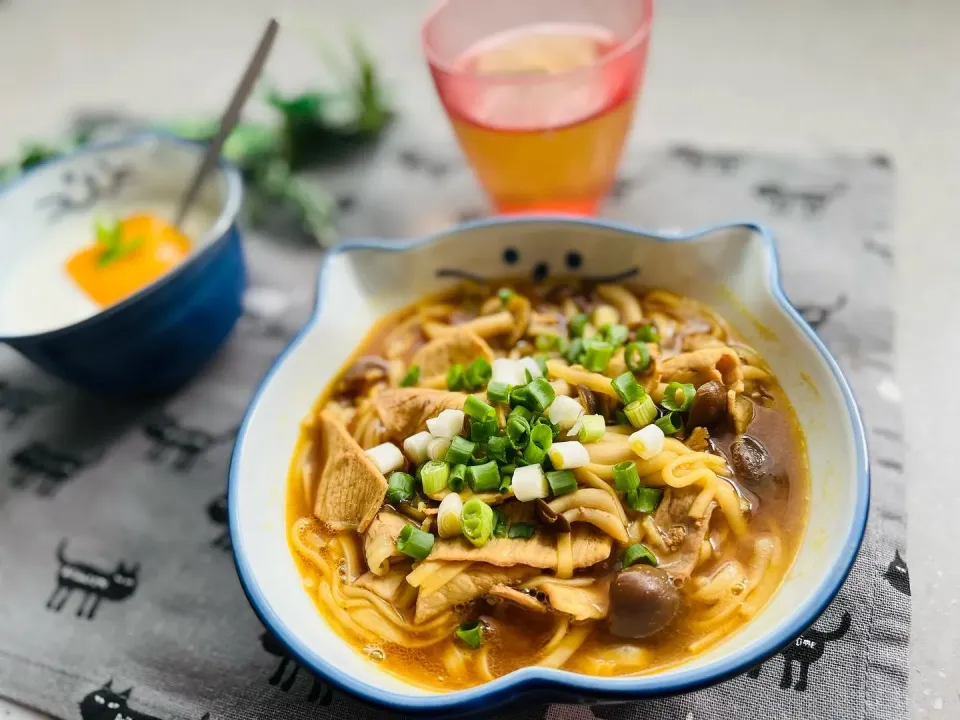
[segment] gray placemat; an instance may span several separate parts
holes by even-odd
[[[319,249],[253,237],[247,243],[252,278],[247,311],[228,344],[202,376],[176,394],[150,404],[109,402],[63,387],[4,349],[0,354],[0,694],[59,717],[98,720],[169,718],[350,718],[380,716],[302,670],[263,629],[246,602],[234,572],[225,525],[224,487],[232,438],[257,381],[309,312]],[[733,218],[758,218],[776,228],[787,292],[825,339],[854,384],[868,428],[874,484],[868,533],[854,571],[837,599],[811,628],[760,667],[714,688],[655,702],[596,708],[560,706],[516,710],[515,718],[905,718],[910,610],[905,538],[900,412],[892,349],[893,260],[888,238],[894,175],[885,156],[798,158],[679,147],[626,159],[608,215],[647,227],[688,228]],[[403,235],[441,226],[458,217],[476,214],[478,192],[458,160],[434,156],[395,136],[374,158],[348,173],[325,178],[341,199],[343,233],[350,236]]]

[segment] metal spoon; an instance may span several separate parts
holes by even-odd
[[[242,109],[249,97],[257,81],[270,52],[279,27],[277,20],[271,18],[264,31],[256,50],[248,64],[232,97],[221,118],[216,134],[210,142],[188,188],[181,198],[175,217],[175,225],[179,228],[194,202],[205,178],[216,165],[225,142],[239,120]]]

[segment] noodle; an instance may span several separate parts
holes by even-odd
[[[585,641],[593,628],[591,624],[576,625],[566,633],[555,649],[541,659],[537,664],[542,667],[561,668]]]
[[[571,533],[561,533],[557,535],[557,577],[562,578],[568,578],[572,577],[574,564],[572,553]]]

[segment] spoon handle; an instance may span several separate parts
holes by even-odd
[[[179,228],[192,205],[206,176],[217,163],[225,141],[239,121],[242,110],[256,83],[268,57],[279,28],[277,19],[270,19],[255,52],[247,66],[220,121],[216,134],[210,142],[200,164],[179,204],[174,224]]]

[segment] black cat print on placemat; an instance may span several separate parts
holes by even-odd
[[[57,192],[40,198],[36,205],[39,211],[48,211],[48,221],[53,223],[67,215],[88,210],[104,199],[115,197],[132,175],[134,169],[128,164],[114,164],[105,159],[101,159],[94,170],[79,172],[72,170],[64,170],[61,176],[62,188]]]
[[[300,669],[299,663],[289,655],[285,647],[270,632],[266,631],[261,634],[261,644],[264,650],[271,655],[281,659],[275,671],[268,681],[270,685],[279,686],[283,692],[289,692],[292,688]],[[308,703],[318,702],[323,705],[328,705],[332,702],[333,693],[332,688],[312,673],[308,673],[312,679],[312,686],[307,698]],[[292,670],[284,680],[287,669],[292,665]]]
[[[713,170],[725,175],[731,174],[737,171],[741,164],[743,159],[741,155],[736,153],[704,151],[690,146],[677,146],[671,150],[670,154],[689,168],[695,171]]]
[[[221,531],[211,543],[212,546],[224,551],[228,551],[232,549],[232,544],[230,538],[228,527],[228,510],[226,493],[219,495],[209,502],[206,508],[208,517],[212,523],[220,527]]]
[[[847,187],[842,184],[837,184],[829,188],[811,189],[803,189],[789,188],[775,182],[767,182],[754,187],[754,194],[759,198],[767,203],[775,214],[782,215],[790,213],[797,209],[805,216],[811,218],[821,215],[826,209]]]
[[[0,379],[0,414],[5,414],[7,418],[6,429],[12,429],[36,408],[46,403],[47,399],[44,395],[37,391],[27,387],[14,385],[7,381]]]
[[[405,149],[400,152],[397,157],[399,164],[405,169],[414,172],[424,172],[432,178],[436,180],[442,179],[445,176],[452,170],[453,166],[450,162],[437,160],[427,157],[417,150],[411,149]]]
[[[239,428],[234,427],[216,435],[200,428],[185,427],[169,414],[161,413],[146,423],[143,428],[144,433],[153,443],[147,454],[148,461],[154,464],[166,464],[176,471],[183,472],[189,471],[200,457],[215,446],[232,440]]]
[[[838,312],[844,309],[848,302],[847,294],[840,294],[832,303],[825,305],[809,304],[796,306],[797,310],[808,324],[815,330],[819,330],[824,325]]]
[[[18,449],[11,455],[9,462],[13,469],[11,484],[15,489],[25,489],[32,486],[37,495],[46,497],[52,495],[84,468],[99,460],[101,453],[86,457],[76,454],[55,449],[42,441],[34,441]]]
[[[805,631],[791,643],[780,650],[778,654],[783,657],[784,666],[780,682],[780,689],[792,689],[802,692],[808,689],[808,675],[810,666],[820,660],[826,649],[827,644],[839,640],[847,633],[851,625],[851,614],[845,611],[842,615],[839,625],[833,630],[825,632],[811,628]],[[759,677],[765,663],[756,666],[747,673],[748,677],[755,679]],[[799,664],[799,674],[795,685],[793,678],[793,663]]]
[[[124,601],[132,596],[138,586],[139,562],[129,567],[121,560],[112,571],[106,571],[89,564],[69,560],[66,556],[67,539],[63,539],[57,547],[56,558],[59,564],[55,589],[46,602],[46,609],[59,613],[76,590],[81,593],[81,599],[74,614],[78,617],[84,617],[88,620],[93,620],[103,599],[115,602]]]
[[[158,716],[131,709],[128,704],[133,688],[119,692],[112,690],[112,680],[108,680],[104,685],[86,695],[79,704],[81,720],[163,720]],[[209,720],[210,714],[205,712],[199,720]]]
[[[911,596],[911,591],[909,573],[907,564],[900,554],[899,550],[895,550],[895,554],[894,558],[889,564],[884,574],[884,576],[892,587],[899,592],[907,596]]]

